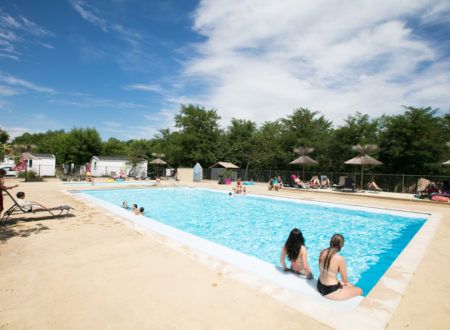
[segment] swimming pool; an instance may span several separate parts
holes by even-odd
[[[305,237],[308,250],[310,267],[317,279],[319,273],[317,259],[321,249],[328,246],[330,237],[337,232],[342,233],[346,238],[345,246],[341,252],[346,258],[350,281],[361,287],[366,296],[425,222],[426,215],[420,214],[354,207],[335,204],[273,198],[260,196],[230,196],[225,192],[206,189],[177,187],[179,188],[102,190],[84,191],[88,195],[116,205],[121,205],[124,200],[145,207],[145,215],[162,223],[265,261],[278,266],[280,250],[292,228],[297,227],[301,229]]]
[[[135,180],[137,181],[103,181],[95,182],[97,181],[91,182],[84,181],[80,182],[64,182],[63,185],[72,186],[99,186],[120,185],[145,185],[152,186],[156,184],[155,182],[147,181]]]

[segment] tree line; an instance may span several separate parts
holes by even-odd
[[[319,165],[313,168],[317,171],[348,171],[351,167],[343,162],[357,155],[351,148],[356,144],[378,144],[378,150],[371,155],[385,164],[379,168],[374,168],[374,172],[414,174],[450,174],[450,169],[440,164],[450,158],[450,151],[446,144],[450,139],[450,114],[439,115],[437,110],[430,107],[421,108],[404,107],[402,113],[395,115],[386,115],[376,118],[358,112],[348,116],[340,126],[336,127],[319,112],[303,108],[296,109],[287,117],[265,122],[258,126],[255,122],[243,119],[233,118],[227,128],[222,129],[219,124],[220,116],[216,110],[192,105],[181,105],[179,112],[175,116],[175,130],[163,129],[148,139],[135,139],[124,141],[114,138],[103,141],[95,128],[74,128],[69,131],[59,130],[33,134],[25,133],[11,141],[11,145],[31,146],[35,153],[50,153],[56,156],[57,164],[69,163],[82,164],[88,162],[93,155],[112,156],[127,156],[133,163],[143,159],[152,159],[152,153],[163,153],[168,164],[174,167],[193,167],[197,161],[205,168],[219,161],[229,161],[243,168],[248,167],[252,169],[290,169],[299,168],[289,164],[296,156],[293,150],[297,147],[310,147],[315,149],[309,156],[318,161]]]

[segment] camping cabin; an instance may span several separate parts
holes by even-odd
[[[38,176],[55,176],[55,172],[56,160],[54,155],[50,154],[26,153],[24,153],[23,156],[26,160],[27,164],[27,170],[36,172]]]
[[[147,177],[147,170],[148,164],[146,160],[142,161],[138,163],[134,166],[130,163],[127,157],[115,156],[93,156],[90,161],[91,171],[92,176],[96,177],[107,176],[113,177],[122,174],[129,176],[145,178]]]

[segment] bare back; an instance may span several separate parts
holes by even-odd
[[[326,248],[321,253],[319,261],[320,267],[320,281],[325,285],[333,285],[339,283],[337,276],[340,272],[344,282],[348,281],[347,280],[347,276],[346,271],[342,272],[343,268],[345,269],[345,260],[342,256],[337,253],[333,255],[330,261],[329,268],[325,270],[325,265],[324,265],[326,257],[329,252]]]

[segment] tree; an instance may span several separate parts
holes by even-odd
[[[327,162],[329,157],[324,157],[326,151],[330,140],[331,122],[325,119],[325,117],[316,111],[312,111],[306,108],[299,108],[294,110],[293,114],[289,116],[285,119],[281,119],[282,125],[282,134],[281,141],[284,152],[283,160],[281,166],[286,167],[292,160],[294,156],[293,151],[294,148],[300,145],[307,145],[312,147],[316,150],[317,159],[321,165]]]
[[[217,159],[217,144],[220,134],[218,123],[219,117],[216,110],[206,110],[202,107],[191,105],[181,105],[180,113],[175,116],[175,126],[180,129],[172,141],[181,150],[179,162],[182,165],[192,167],[197,161],[204,166],[214,163]]]
[[[128,154],[128,148],[127,143],[119,140],[115,138],[112,137],[102,144],[102,149],[101,154],[104,156],[122,156]]]
[[[223,137],[223,141],[221,141],[222,159],[223,160],[229,161],[241,167],[245,167],[250,161],[250,153],[253,147],[253,143],[252,139],[256,131],[256,123],[252,121],[233,118],[229,127]]]
[[[67,145],[68,149],[66,161],[70,163],[79,164],[83,164],[89,162],[92,156],[100,154],[102,147],[102,142],[99,134],[95,128],[73,128],[67,135]]]
[[[283,168],[287,164],[283,164],[285,156],[281,142],[281,124],[274,122],[265,122],[261,127],[254,135],[252,139],[252,144],[253,146],[249,156],[250,160],[253,164],[252,168],[261,169],[276,169]]]
[[[341,171],[345,169],[344,161],[345,161],[353,157],[352,146],[359,144],[367,144],[376,143],[378,140],[379,120],[371,120],[368,115],[357,112],[355,115],[350,115],[344,120],[344,125],[338,128],[333,131],[328,150],[326,153],[329,160],[329,166],[335,170]]]
[[[4,161],[4,157],[9,155],[12,151],[13,150],[11,146],[7,143],[9,139],[9,134],[4,130],[0,128],[0,160],[3,161]]]
[[[428,174],[439,173],[442,169],[440,162],[445,158],[446,148],[446,142],[449,137],[449,132],[448,118],[436,116],[437,110],[430,107],[423,108],[405,107],[406,111],[402,114],[394,116],[383,116],[379,142],[380,152],[380,159],[385,165],[385,169],[391,173],[402,173],[415,174],[424,173]]]

